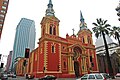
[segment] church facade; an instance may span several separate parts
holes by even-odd
[[[83,17],[82,12],[80,14],[81,18],[80,19],[80,29],[76,36],[73,32],[73,35],[70,35],[66,34],[66,38],[63,38],[59,36],[59,24],[60,20],[56,17],[55,16],[52,2],[53,1],[49,0],[48,9],[47,7],[46,13],[41,22],[41,38],[40,38],[38,43],[38,47],[30,53],[30,57],[27,59],[23,59],[17,63],[16,70],[17,75],[31,74],[35,76],[36,77],[42,77],[46,75],[54,75],[58,77],[78,77],[83,75],[84,74],[88,73],[99,72],[98,69],[97,59],[96,56],[95,47],[93,44],[92,36],[92,32],[88,29]],[[26,65],[22,65],[24,61],[25,60],[27,61]]]

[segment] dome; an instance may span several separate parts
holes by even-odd
[[[104,46],[103,36],[101,36],[97,38],[95,44],[96,49],[97,47]],[[113,43],[112,39],[107,35],[105,35],[107,43],[108,44]]]

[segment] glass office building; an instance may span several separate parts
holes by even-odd
[[[25,48],[29,48],[31,52],[35,47],[35,38],[36,34],[35,27],[35,22],[32,20],[24,18],[22,18],[17,26],[16,31],[14,43],[13,50],[12,60],[11,64],[12,66],[11,67],[12,69],[18,57],[19,58],[26,56],[25,55]]]

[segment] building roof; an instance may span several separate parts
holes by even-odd
[[[97,47],[104,46],[103,36],[101,36],[97,38],[95,44],[96,49]],[[105,35],[107,43],[108,44],[114,43],[112,39],[107,35]]]

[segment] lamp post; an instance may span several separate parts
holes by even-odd
[[[106,74],[106,65],[105,61],[106,63],[105,58],[105,54],[103,52],[102,56],[103,54],[103,59],[104,67],[104,71]]]

